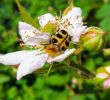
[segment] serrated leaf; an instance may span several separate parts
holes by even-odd
[[[56,32],[57,28],[55,24],[56,23],[48,23],[43,27],[42,32],[45,32],[43,33],[47,32],[51,34],[54,34]]]
[[[33,26],[37,28],[39,27],[37,20],[35,22],[35,18],[34,20],[31,16],[20,3],[18,0],[16,0],[16,3],[20,12],[21,16],[23,21],[27,22],[27,23],[32,25]]]

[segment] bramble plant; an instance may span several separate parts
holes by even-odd
[[[19,33],[21,37],[22,42],[21,46],[24,46],[28,48],[31,48],[31,50],[26,50],[9,53],[0,55],[0,63],[6,65],[10,65],[16,69],[17,69],[17,80],[19,80],[23,77],[34,72],[38,73],[36,74],[42,74],[40,73],[46,74],[44,73],[49,74],[57,70],[61,70],[63,69],[75,71],[76,72],[72,74],[74,75],[83,78],[89,79],[98,85],[99,85],[105,89],[109,89],[110,87],[110,67],[108,66],[100,67],[95,71],[97,72],[93,72],[84,67],[82,63],[81,56],[82,56],[84,51],[95,52],[103,51],[105,56],[110,55],[110,50],[103,47],[106,44],[107,38],[106,38],[108,34],[105,32],[100,28],[95,26],[89,27],[83,21],[82,12],[81,8],[77,7],[74,6],[72,1],[71,4],[60,14],[55,16],[49,13],[47,13],[41,16],[38,16],[38,20],[33,18],[32,18],[30,14],[26,12],[25,8],[20,4],[18,0],[16,0],[16,3],[20,12],[23,21],[19,21]],[[77,83],[77,80],[72,80],[73,83]],[[72,59],[76,57],[76,60]]]

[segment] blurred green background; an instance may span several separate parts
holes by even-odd
[[[68,73],[62,70],[61,71],[57,71],[49,75],[48,77],[44,76],[38,76],[38,75],[34,73],[30,75],[25,77],[19,81],[16,80],[16,72],[13,71],[10,67],[2,65],[0,65],[0,100],[110,100],[109,95],[110,97],[110,91],[104,91],[96,86],[95,86],[93,81],[89,80],[86,80],[79,77],[77,79],[72,73]],[[18,27],[18,23],[21,19],[19,14],[18,9],[14,0],[0,0],[0,53],[6,53],[15,51],[23,49],[19,46],[20,40],[19,42]],[[75,4],[74,5],[82,8],[83,12],[84,21],[89,23],[86,24],[89,26],[97,26],[103,29],[104,31],[109,32],[110,30],[110,1],[108,0],[75,0]],[[70,2],[67,0],[21,0],[20,2],[32,16],[33,18],[37,18],[37,16],[41,15],[48,12],[55,14],[60,12],[60,10],[64,10]],[[96,68],[101,66],[104,65],[110,65],[110,58],[108,57],[104,57],[102,53],[103,52],[97,52],[97,53],[85,51],[82,56],[83,63],[87,69],[91,70],[91,71],[95,72]],[[110,36],[108,36],[108,41],[106,47],[110,47]]]

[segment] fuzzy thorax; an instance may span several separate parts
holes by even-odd
[[[50,45],[46,45],[45,50],[49,55],[53,57],[61,54],[61,53],[58,46],[57,45],[49,44]]]

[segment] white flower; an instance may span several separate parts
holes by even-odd
[[[5,54],[6,55],[0,55],[0,63],[7,65],[18,65],[17,74],[17,80],[21,79],[24,76],[33,72],[38,69],[43,67],[46,62],[52,63],[50,62],[56,62],[63,61],[65,59],[74,52],[75,49],[74,48],[66,51],[62,54],[58,56],[54,57],[49,56],[48,53],[43,50],[27,50],[14,52]],[[32,26],[24,22],[19,22],[19,32],[21,37],[23,41],[26,45],[34,46],[38,45],[42,45],[42,43],[48,43],[48,42],[50,39],[50,35],[47,33],[42,33]]]
[[[36,50],[30,50],[20,51],[4,54],[6,55],[0,55],[0,63],[7,65],[18,65],[17,74],[17,80],[21,79],[24,76],[33,72],[38,69],[43,67],[46,62],[50,63],[54,62],[58,62],[62,61],[72,54],[74,53],[75,49],[68,49],[63,53],[54,57],[50,55],[49,54],[45,49],[38,48],[40,49]],[[76,7],[75,6],[72,10],[67,13],[67,15],[63,16],[61,20],[59,28],[62,29],[66,30],[71,37],[73,42],[78,42],[79,40],[80,35],[85,33],[84,32],[86,27],[87,26],[83,26],[82,18],[81,13],[81,9]],[[43,33],[31,25],[26,23],[27,22],[19,22],[19,33],[22,39],[22,40],[26,46],[33,46],[37,47],[42,46],[44,47],[45,45],[43,44],[48,44],[50,40],[51,36],[49,33]],[[41,30],[46,24],[51,23],[57,23],[59,26],[59,23],[57,19],[51,14],[48,13],[43,15],[37,18],[39,19],[39,23],[41,26]]]

